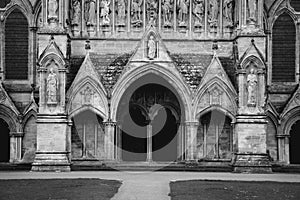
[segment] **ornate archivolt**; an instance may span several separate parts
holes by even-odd
[[[144,77],[148,75],[153,75],[160,78],[165,81],[167,81],[172,87],[176,88],[176,92],[178,95],[178,99],[181,104],[182,108],[181,109],[187,121],[191,120],[191,92],[180,76],[178,76],[168,69],[159,65],[150,64],[146,64],[146,65],[135,68],[130,69],[123,74],[118,81],[113,89],[112,93],[111,104],[111,119],[116,121],[117,116],[117,112],[120,101],[122,97],[126,92],[132,84],[139,80],[143,80],[143,76]],[[147,84],[145,81],[143,84]]]

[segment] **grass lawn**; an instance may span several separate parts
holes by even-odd
[[[93,199],[102,200],[107,200],[113,197],[113,196],[118,190],[122,182],[112,180],[90,179],[32,179],[30,180],[0,180],[0,199],[11,200],[95,200]]]
[[[243,200],[295,200],[300,200],[300,183],[288,183],[266,182],[251,182],[229,181],[196,181],[186,181],[170,182],[170,191],[171,200],[232,200],[236,199]]]

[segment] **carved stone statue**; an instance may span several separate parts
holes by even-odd
[[[57,102],[57,91],[58,83],[57,76],[54,72],[54,69],[52,68],[50,68],[50,72],[47,78],[47,104],[56,104]]]
[[[253,23],[256,22],[256,17],[257,1],[255,0],[249,0],[247,1],[248,3],[249,19],[249,21]]]
[[[48,20],[55,21],[58,19],[58,4],[57,0],[49,0],[48,3]]]
[[[131,13],[132,20],[131,23],[132,23],[134,27],[140,27],[142,23],[141,12],[142,14],[142,8],[143,0],[132,0]]]
[[[196,18],[195,20],[195,24],[193,25],[197,26],[201,26],[203,25],[203,21],[205,8],[205,4],[204,0],[194,0],[194,5],[193,14],[194,14]]]
[[[92,26],[96,24],[95,22],[96,18],[96,1],[94,0],[86,0],[85,3],[85,15],[86,25],[88,26]]]
[[[148,21],[150,22],[154,22],[156,20],[157,16],[158,8],[158,4],[157,0],[147,0],[147,13]]]
[[[229,27],[233,26],[233,0],[225,0],[224,3],[223,11],[224,15],[225,22],[223,23],[226,23],[226,26]]]
[[[257,75],[256,75],[254,70],[253,67],[250,71],[250,72],[247,77],[247,81],[248,97],[248,105],[253,106],[255,106],[257,101],[257,81],[258,83]]]
[[[154,37],[152,34],[149,38],[148,43],[148,58],[150,59],[154,59],[156,56],[157,47],[156,46],[156,40],[155,42]]]
[[[125,0],[117,0],[117,24],[120,25],[125,25],[126,9],[126,4]]]
[[[100,16],[102,20],[102,25],[106,25],[110,23],[109,13],[110,11],[110,1],[108,0],[102,0],[100,3],[100,7],[101,11],[100,12]]]
[[[173,0],[163,0],[163,4],[162,6],[163,12],[163,16],[164,26],[170,26],[171,22],[172,15],[173,5]]]
[[[218,23],[219,6],[219,4],[217,0],[209,0],[209,10],[208,21],[210,25],[210,27],[217,27]]]
[[[78,0],[73,0],[72,9],[72,25],[78,25],[80,24],[81,8],[80,1]]]
[[[186,26],[187,21],[188,17],[188,10],[189,0],[177,0],[177,5],[179,9],[178,15],[179,25],[180,26]]]

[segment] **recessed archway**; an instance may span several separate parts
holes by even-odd
[[[202,159],[204,158],[209,160],[214,159],[221,159],[230,160],[232,156],[233,150],[233,130],[231,125],[232,119],[223,113],[217,110],[212,110],[207,113],[201,116],[200,119],[197,134],[197,159]]]
[[[141,80],[137,80],[124,94],[118,107],[117,121],[118,127],[117,134],[117,144],[120,150],[118,158],[124,161],[147,161],[168,162],[177,160],[178,157],[181,157],[182,152],[178,151],[180,143],[179,135],[183,134],[178,131],[183,118],[181,115],[182,111],[182,107],[175,90],[168,82],[155,75],[148,75]]]
[[[103,120],[100,116],[90,110],[86,110],[79,113],[72,118],[73,125],[71,131],[71,151],[73,160],[80,159],[78,160],[87,159],[94,159],[98,160],[106,158],[104,147],[104,136],[105,138],[104,131]]]
[[[290,132],[290,145],[289,149],[290,159],[290,164],[300,164],[300,153],[299,155],[300,149],[300,120],[297,120],[292,126]]]
[[[9,134],[10,132],[8,124],[2,119],[0,117],[0,131],[1,129],[0,136],[0,162],[9,162],[10,156],[10,139]]]

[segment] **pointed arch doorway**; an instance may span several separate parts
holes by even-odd
[[[9,134],[10,132],[8,124],[2,119],[0,117],[0,162],[9,162],[10,156],[10,139]]]
[[[142,84],[138,81],[125,93],[120,102],[118,110],[117,127],[117,145],[119,150],[117,158],[122,161],[155,162],[170,162],[178,160],[179,157],[182,157],[180,149],[184,149],[181,145],[182,141],[182,128],[180,125],[182,120],[180,103],[173,88],[163,80],[157,81],[157,76],[153,79],[149,77],[143,77]]]

